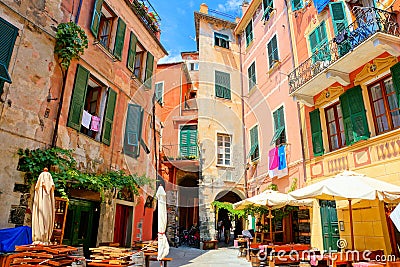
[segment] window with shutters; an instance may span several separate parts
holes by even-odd
[[[181,127],[180,132],[180,141],[179,145],[180,149],[180,156],[187,159],[194,159],[198,157],[197,138],[197,125],[186,125]]]
[[[276,146],[287,143],[286,142],[285,123],[284,109],[282,105],[280,108],[273,112],[274,126],[274,135],[270,144],[272,145],[275,143]]]
[[[323,143],[322,132],[320,117],[320,112],[318,108],[309,113],[311,130],[312,143],[313,147],[313,152],[314,156],[319,156],[323,155],[324,151]]]
[[[147,52],[146,55],[146,66],[145,71],[144,84],[148,89],[152,88],[152,81],[154,62],[154,56],[149,52]]]
[[[249,158],[250,156],[251,161],[255,161],[259,159],[260,154],[259,150],[258,131],[258,125],[257,125],[250,129],[250,150],[248,156]]]
[[[268,43],[267,46],[268,54],[269,68],[271,69],[273,68],[275,64],[279,63],[279,55],[278,51],[277,38],[275,34]]]
[[[369,138],[370,134],[367,121],[366,114],[362,92],[361,86],[356,86],[350,89],[349,89],[339,97],[342,113],[346,142],[347,145],[350,145],[361,140],[365,140]]]
[[[336,35],[344,31],[347,26],[347,21],[345,7],[345,3],[341,2],[342,1],[339,1],[335,2],[331,2],[329,5],[331,16],[333,26],[335,34]]]
[[[199,69],[199,63],[197,62],[190,62],[189,61],[188,66],[189,71],[198,71]]]
[[[80,65],[78,65],[76,73],[74,87],[72,95],[68,120],[68,126],[73,128],[90,137],[97,141],[101,141],[106,144],[109,145],[111,141],[112,128],[114,116],[114,112],[116,103],[116,92],[98,81],[90,72]]]
[[[231,136],[226,134],[217,134],[217,165],[230,166],[231,164]]]
[[[134,76],[140,80],[141,81],[143,81],[144,77],[144,71],[143,71],[145,67],[144,57],[145,55],[145,50],[143,47],[140,43],[137,43],[136,47],[134,63],[134,68],[133,72]]]
[[[330,52],[331,52],[328,45],[327,46],[328,41],[327,36],[325,22],[322,22],[309,36],[309,40],[310,48],[312,55],[312,59],[313,63],[315,63],[319,61],[323,61],[330,60]]]
[[[219,71],[215,71],[215,93],[216,97],[227,99],[231,99],[230,79],[230,74],[228,73],[223,72]]]
[[[229,37],[226,35],[214,32],[214,45],[217,46],[229,49]]]
[[[248,69],[249,88],[249,91],[255,86],[257,82],[255,68],[255,62],[253,62]]]
[[[332,151],[336,150],[345,146],[345,138],[343,120],[340,104],[339,102],[338,102],[326,108],[325,109],[325,113],[326,121],[328,132],[328,136],[330,151]]]
[[[124,154],[135,158],[139,157],[140,153],[140,144],[143,143],[142,138],[141,139],[142,133],[143,119],[144,109],[140,105],[134,104],[128,104],[127,114],[125,127],[125,131],[123,151]]]
[[[122,19],[117,17],[116,15],[106,3],[102,0],[95,0],[93,8],[93,13],[91,25],[91,30],[97,41],[101,46],[105,48],[107,52],[113,55],[117,59],[121,60],[122,53],[124,42],[126,28],[126,24]]]
[[[273,0],[263,0],[263,3],[264,13],[262,18],[266,21],[268,21],[270,19],[272,11],[274,10]]]
[[[0,17],[0,37],[1,35],[0,42],[0,95],[2,94],[4,85],[5,82],[10,83],[12,82],[10,75],[8,71],[10,61],[14,47],[15,41],[18,34],[18,29]]]
[[[388,77],[373,84],[368,87],[369,91],[370,100],[373,113],[374,121],[377,135],[400,127],[400,118],[399,99],[394,86],[392,77]]]
[[[248,47],[252,41],[253,39],[253,34],[252,19],[248,24],[245,29],[246,45],[246,47]]]
[[[291,0],[292,7],[292,11],[295,11],[303,8],[304,2],[303,4],[303,0]]]
[[[155,97],[157,102],[161,105],[163,105],[163,101],[164,87],[164,82],[162,81],[163,82],[159,82],[155,84]]]

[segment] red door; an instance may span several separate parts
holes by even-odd
[[[114,229],[114,238],[113,243],[119,243],[121,247],[122,246],[129,247],[131,246],[132,226],[132,218],[133,208],[129,206],[126,206],[118,204],[116,206],[115,220]]]

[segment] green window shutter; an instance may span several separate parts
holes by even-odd
[[[197,126],[192,125],[188,125],[181,128],[180,135],[180,155],[184,157],[193,156],[197,156],[197,134],[198,136],[197,130]]]
[[[280,143],[282,143],[286,142],[285,130],[284,115],[284,111],[283,106],[282,106],[273,113],[274,125],[274,134],[272,140],[271,139],[270,145],[272,145],[279,139],[280,139]]]
[[[368,139],[370,136],[363,99],[362,94],[362,90],[360,86],[355,86],[347,91],[339,97],[341,106],[345,133],[346,139],[346,144],[352,144],[361,140]]]
[[[347,23],[345,10],[343,2],[331,2],[329,6],[333,25],[335,33],[336,34],[337,34],[341,32],[347,27]]]
[[[124,43],[125,33],[126,29],[126,25],[124,21],[120,18],[118,18],[118,23],[117,27],[115,43],[114,48],[114,53],[113,51],[114,56],[120,60],[121,60]]]
[[[156,101],[160,103],[161,105],[163,101],[163,85],[165,85],[161,82],[155,84],[155,95]]]
[[[127,64],[127,68],[133,72],[134,71],[134,67],[136,52],[137,39],[136,35],[132,32],[130,34],[130,39],[128,55]]]
[[[96,39],[98,38],[98,32],[100,23],[101,13],[102,8],[103,0],[96,0],[94,4],[93,11],[92,19],[90,28],[92,32]]]
[[[400,105],[400,61],[390,68],[390,69],[392,76],[392,78],[395,90],[397,95],[398,105]]]
[[[265,20],[263,19],[269,20],[271,12],[273,11],[273,0],[263,0],[263,4],[264,12],[262,19]]]
[[[246,40],[246,47],[249,46],[249,45],[253,39],[253,32],[252,25],[252,21],[250,21],[248,25],[247,25],[245,30]]]
[[[218,71],[215,71],[215,91],[216,97],[218,97],[227,99],[231,99],[230,77],[230,75],[231,74]]]
[[[322,131],[320,119],[320,113],[319,109],[315,109],[309,113],[310,119],[311,131],[313,150],[314,156],[318,156],[323,155],[324,151],[323,144]]]
[[[140,143],[142,131],[143,117],[144,110],[140,105],[134,104],[129,104],[128,107],[126,124],[125,131],[124,145],[123,150],[124,154],[137,158],[140,154]]]
[[[277,45],[277,41],[276,34],[269,42],[267,46],[268,50],[269,68],[272,68],[276,61],[279,60],[278,49]]]
[[[111,141],[112,128],[113,124],[114,114],[116,104],[116,100],[117,96],[116,92],[110,88],[109,87],[108,92],[107,103],[106,108],[103,125],[102,142],[105,144],[110,145]]]
[[[251,157],[251,160],[255,160],[258,159],[259,155],[259,151],[258,132],[258,126],[254,126],[251,130],[250,128],[250,149],[248,157]]]
[[[249,88],[249,90],[253,88],[256,84],[256,78],[255,67],[255,63],[254,61],[248,69]]]
[[[147,53],[146,68],[145,77],[145,81],[144,83],[147,88],[151,88],[152,84],[153,67],[154,63],[154,56],[149,52]]]
[[[303,0],[293,0],[291,1],[292,3],[292,11],[295,11],[300,9],[303,8]]]
[[[4,83],[7,82],[11,83],[11,79],[8,70],[9,64],[12,54],[16,38],[18,34],[18,28],[17,28],[0,17],[0,37],[1,35],[0,42],[0,95],[2,94],[3,90]]]
[[[68,120],[67,126],[75,129],[79,131],[81,127],[81,120],[86,96],[87,88],[90,72],[86,69],[80,65],[78,65],[75,78],[75,82],[72,96],[71,101]]]

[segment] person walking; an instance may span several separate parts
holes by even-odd
[[[232,224],[229,218],[227,218],[224,225],[224,233],[225,243],[228,244],[229,244],[230,240],[230,236],[232,225]]]

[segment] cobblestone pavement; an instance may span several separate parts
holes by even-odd
[[[232,247],[228,247],[220,248],[216,250],[208,250],[206,251],[192,248],[184,247],[177,248],[170,248],[170,252],[168,256],[174,259],[168,263],[168,267],[178,267],[182,266],[187,267],[217,267],[221,266],[228,267],[250,267],[251,263],[247,262],[245,258],[238,257],[238,250]],[[159,262],[152,262],[149,267],[158,267],[160,266]]]

